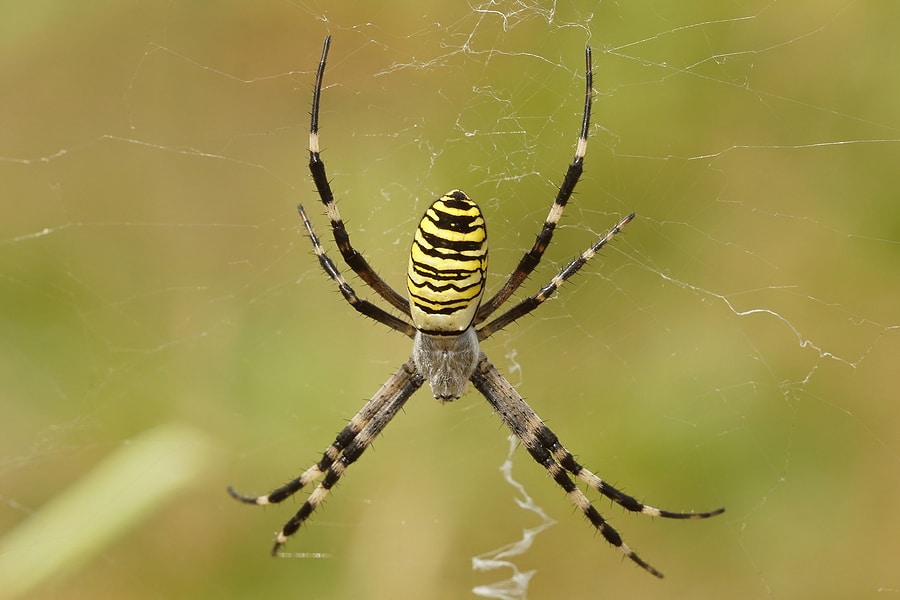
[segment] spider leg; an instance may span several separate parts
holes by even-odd
[[[567,471],[590,484],[606,496],[629,509],[648,514],[678,518],[701,518],[718,514],[723,510],[694,515],[661,511],[644,505],[605,484],[595,475],[578,465],[536,413],[532,410],[514,388],[482,354],[477,367],[470,379],[473,384],[484,396],[503,421],[526,448],[533,459],[545,468],[549,474],[606,540],[621,551],[625,556],[650,573],[661,578],[662,573],[638,556],[622,539],[620,535],[600,514],[585,495],[570,478]]]
[[[325,165],[321,158],[318,134],[318,120],[321,92],[327,57],[331,41],[331,36],[327,36],[324,41],[321,58],[318,66],[313,96],[309,140],[309,169],[319,195],[331,224],[335,242],[346,264],[382,298],[402,313],[409,316],[410,311],[408,299],[398,293],[375,272],[362,255],[351,244],[349,236],[334,199],[334,195],[327,177]]]
[[[323,269],[336,284],[346,301],[356,310],[362,314],[410,337],[414,337],[416,330],[410,323],[398,318],[366,300],[360,299],[341,274],[332,260],[327,255],[315,231],[302,206],[298,205],[298,212],[303,222],[316,254]]]
[[[277,536],[272,549],[272,556],[276,555],[279,549],[325,499],[332,488],[340,479],[347,467],[354,463],[393,418],[409,398],[423,383],[423,378],[416,370],[412,361],[408,361],[388,380],[350,421],[324,453],[320,461],[303,472],[300,476],[265,496],[254,497],[241,495],[229,486],[228,491],[231,496],[244,503],[263,505],[273,504],[281,502],[324,474],[324,479],[313,491],[294,516],[287,521]]]
[[[590,121],[592,100],[592,64],[591,49],[588,45],[585,50],[586,71],[585,76],[586,81],[584,107],[581,128],[574,157],[568,168],[553,204],[531,249],[525,253],[511,275],[496,294],[481,305],[475,319],[476,324],[483,322],[505,302],[527,278],[537,266],[551,241],[556,227],[583,171],[583,163],[586,152]]]
[[[232,487],[228,487],[229,494],[236,499],[244,503],[262,505],[277,504],[290,497],[311,482],[316,480],[340,457],[341,453],[357,436],[360,432],[384,407],[390,399],[389,395],[376,393],[349,422],[324,452],[320,461],[311,466],[296,478],[266,495],[255,497],[242,495]]]
[[[705,519],[725,512],[724,508],[699,513],[693,512],[675,512],[657,508],[644,504],[605,482],[601,478],[578,463],[573,456],[559,441],[556,435],[545,425],[541,423],[536,435],[540,442],[548,451],[552,453],[556,461],[567,471],[581,480],[592,488],[629,511],[636,512],[651,516],[673,519]]]
[[[568,264],[555,276],[535,294],[523,300],[478,330],[478,339],[482,341],[511,323],[534,310],[550,297],[562,284],[576,273],[608,243],[634,218],[635,214],[631,213],[620,221],[610,230],[590,247]]]

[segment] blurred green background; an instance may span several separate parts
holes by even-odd
[[[676,510],[728,509],[707,523],[654,521],[596,501],[631,546],[668,576],[660,582],[621,560],[521,448],[514,455],[514,476],[556,523],[512,562],[532,575],[528,597],[755,598],[866,598],[900,590],[900,483],[896,373],[900,358],[900,202],[900,84],[895,76],[900,8],[895,2],[770,2],[334,3],[316,2],[104,3],[85,8],[58,1],[0,5],[0,395],[0,579],[47,568],[29,598],[462,598],[511,576],[511,571],[474,572],[470,560],[513,541],[540,520],[515,505],[516,492],[497,471],[507,454],[506,432],[476,392],[443,407],[420,391],[288,547],[294,558],[270,559],[271,538],[306,495],[267,510],[239,505],[224,494],[228,483],[247,493],[265,493],[308,466],[410,351],[408,340],[354,314],[322,273],[299,227],[294,205],[303,201],[331,249],[329,233],[305,166],[310,93],[323,36],[334,35],[321,115],[323,156],[354,241],[390,283],[402,287],[408,245],[418,217],[433,197],[458,186],[482,204],[491,237],[491,281],[496,285],[534,238],[574,148],[582,99],[584,43],[594,46],[596,102],[585,176],[542,267],[525,288],[534,289],[625,213],[637,210],[637,220],[553,301],[487,343],[484,349],[585,465],[649,503]]]

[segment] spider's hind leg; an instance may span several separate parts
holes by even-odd
[[[577,463],[572,455],[559,441],[557,437],[528,405],[515,389],[482,354],[478,365],[471,378],[472,383],[485,397],[504,422],[526,448],[534,460],[541,465],[581,511],[599,533],[611,544],[616,547],[629,559],[656,577],[663,577],[662,573],[641,558],[625,543],[620,535],[603,517],[572,479],[571,474],[628,510],[654,516],[681,519],[707,518],[722,513],[724,509],[703,513],[678,513],[662,510],[645,505],[604,482],[600,478]]]
[[[235,499],[248,504],[265,505],[278,503],[293,495],[303,487],[324,475],[324,479],[313,491],[300,508],[285,524],[277,536],[271,554],[276,555],[279,549],[299,528],[325,499],[334,485],[339,481],[347,467],[357,460],[399,411],[411,395],[425,382],[412,362],[408,361],[393,375],[385,383],[350,421],[324,453],[321,460],[285,485],[264,496],[254,497],[241,495],[229,486],[228,492]]]
[[[600,514],[587,497],[570,478],[566,470],[559,462],[544,443],[545,432],[552,433],[538,416],[527,404],[514,388],[483,355],[471,379],[472,383],[484,396],[504,422],[526,448],[534,460],[546,469],[555,482],[564,490],[572,502],[578,507],[593,526],[610,544],[616,547],[629,559],[656,577],[663,577],[662,573],[641,558],[625,543],[620,535]]]
[[[720,508],[712,511],[696,513],[692,512],[675,512],[657,508],[644,504],[607,483],[598,476],[578,463],[573,456],[559,441],[556,435],[545,425],[541,423],[536,434],[539,441],[554,457],[556,461],[567,471],[581,480],[585,483],[628,511],[641,513],[651,516],[674,519],[699,519],[708,518],[723,513],[726,509]]]

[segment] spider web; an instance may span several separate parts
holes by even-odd
[[[0,423],[0,597],[172,597],[277,597],[297,593],[319,598],[597,597],[867,597],[900,592],[897,500],[900,495],[896,366],[900,360],[898,163],[900,150],[894,2],[607,2],[345,3],[124,4],[89,14],[53,1],[3,9],[0,165],[5,190],[0,231]],[[481,203],[492,245],[489,284],[498,285],[536,234],[574,149],[581,109],[584,44],[594,47],[595,105],[585,174],[541,266],[522,291],[529,294],[623,215],[636,210],[638,218],[551,302],[485,343],[485,350],[584,465],[647,503],[677,511],[727,507],[727,513],[710,521],[681,523],[632,515],[588,493],[637,553],[668,575],[662,583],[621,561],[521,448],[510,456],[515,473],[497,474],[508,453],[505,431],[475,392],[445,407],[418,393],[277,561],[266,556],[271,537],[303,499],[257,511],[230,501],[223,487],[264,493],[314,461],[343,424],[409,354],[409,341],[353,314],[317,267],[293,208],[303,201],[324,239],[330,239],[305,166],[310,92],[323,36],[334,35],[321,114],[323,156],[354,242],[389,282],[401,289],[409,239],[426,204],[456,186]],[[506,561],[498,571],[473,570],[473,557]]]

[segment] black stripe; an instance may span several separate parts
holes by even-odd
[[[442,299],[432,299],[417,293],[412,289],[410,293],[417,298],[430,303],[447,303],[463,301],[470,304],[478,294],[470,295],[464,293],[474,288],[480,288],[482,285],[481,281],[471,285],[462,287],[451,284],[439,286],[432,285],[431,283],[425,283],[421,285],[416,284],[415,288],[426,288],[438,293],[455,292],[452,298]]]
[[[452,193],[453,194],[442,196],[439,200],[448,206],[455,209],[462,210],[475,206],[474,202],[466,196],[463,192],[457,190]]]
[[[483,269],[479,266],[471,269],[437,269],[425,263],[415,261],[412,263],[413,271],[423,277],[441,280],[452,280],[465,279],[474,274],[483,273]],[[472,262],[481,263],[476,259],[472,259]]]
[[[462,260],[476,260],[483,259],[486,253],[480,249],[484,245],[477,242],[473,248],[452,247],[447,245],[424,245],[415,239],[414,243],[426,256],[439,260],[447,257],[449,258],[462,257]],[[427,242],[430,240],[423,240]]]
[[[453,240],[443,237],[439,234],[435,234],[427,232],[420,228],[419,233],[425,241],[435,248],[449,249],[458,252],[481,250],[484,246],[484,241],[467,241]],[[447,229],[445,226],[441,229]]]
[[[421,311],[430,315],[450,315],[457,312],[462,309],[466,308],[467,304],[446,307],[437,309],[433,307],[416,304]],[[427,333],[431,333],[429,330]]]
[[[484,228],[483,218],[479,215],[456,215],[445,212],[433,207],[438,219],[433,218],[430,211],[426,212],[425,217],[441,229],[448,229],[457,232],[473,232]]]

